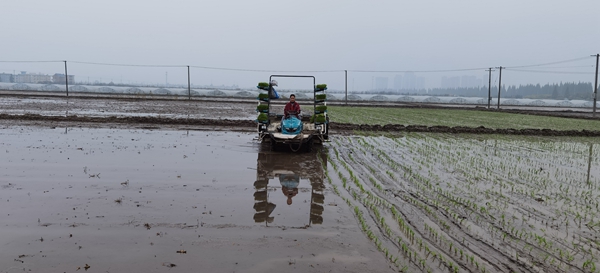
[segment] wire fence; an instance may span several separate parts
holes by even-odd
[[[442,103],[486,104],[491,101],[498,104],[510,104],[540,106],[549,106],[592,107],[595,101],[594,87],[590,84],[584,88],[587,95],[569,99],[543,96],[517,97],[510,86],[525,77],[525,81],[536,82],[536,75],[548,76],[552,75],[556,82],[594,82],[596,77],[594,71],[595,65],[591,63],[592,57],[586,56],[565,60],[523,65],[503,66],[501,79],[498,67],[485,67],[423,70],[372,70],[350,69],[328,70],[274,70],[175,64],[133,64],[54,60],[36,61],[0,61],[0,90],[16,92],[45,92],[69,96],[75,93],[158,96],[173,96],[190,99],[201,97],[226,97],[255,98],[259,92],[256,88],[256,84],[261,81],[267,81],[270,74],[303,74],[316,76],[318,83],[328,83],[329,100],[350,101],[388,101]],[[285,96],[294,93],[311,95],[313,84],[295,79],[286,79],[279,83],[280,92]],[[435,77],[439,80],[442,74],[440,87],[428,87]],[[509,92],[508,96],[497,99],[503,92]],[[488,72],[492,68],[491,81]],[[467,71],[470,75],[464,75]]]

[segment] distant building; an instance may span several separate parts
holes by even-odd
[[[57,73],[52,76],[52,82],[58,84],[65,84],[66,82],[65,74],[64,74]],[[68,82],[70,83],[74,83],[75,80],[74,75],[68,75]]]
[[[407,72],[404,74],[403,81],[403,88],[406,90],[412,90],[416,89],[416,86],[417,78],[413,72]]]
[[[393,87],[395,91],[399,92],[402,88],[402,76],[400,75],[395,75],[394,80],[394,85]]]
[[[388,88],[388,77],[376,77],[375,80],[375,90],[378,91],[386,91]]]
[[[24,71],[22,71],[21,74],[17,74],[14,78],[14,82],[19,83],[49,83],[53,82],[51,81],[52,79],[50,75],[40,74],[42,73],[34,74],[28,74]]]
[[[425,78],[423,77],[416,77],[416,80],[415,89],[420,90],[425,89]]]
[[[0,82],[5,82],[10,83],[14,82],[14,76],[11,74],[4,73],[0,73]]]
[[[446,76],[442,77],[441,87],[444,88],[459,88],[461,84],[461,78],[457,76],[453,77],[444,77]]]
[[[461,81],[461,87],[466,88],[470,88],[477,87],[481,86],[482,80],[477,78],[476,76],[462,76]]]

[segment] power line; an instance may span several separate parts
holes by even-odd
[[[571,66],[555,67],[544,67],[544,69],[548,69],[563,68],[577,68],[590,67],[594,67],[594,65],[582,65],[580,66]]]
[[[410,72],[421,73],[428,73],[449,72],[470,71],[483,70],[488,69],[484,67],[482,68],[475,68],[459,69],[437,70],[399,70],[395,71],[389,70],[347,70],[351,72],[368,73],[406,73]]]
[[[190,65],[190,67],[203,69],[216,70],[234,71],[249,72],[273,72],[294,73],[324,73],[339,72],[343,72],[346,70],[291,70],[264,70],[248,69],[232,68],[214,67],[200,66],[196,66]]]
[[[64,62],[64,60],[56,60],[38,61],[2,61],[0,60],[1,63],[42,63],[59,62]]]
[[[328,73],[343,72],[346,70],[276,70],[254,69],[233,68],[204,66],[190,65],[189,67],[203,69],[229,71],[252,72],[272,72],[295,73]],[[515,68],[537,67],[578,61],[590,58],[586,56],[584,57],[560,61],[539,64],[503,67],[503,69],[507,69],[513,71],[525,72],[542,73],[576,74],[592,74],[587,72],[555,71],[529,70],[520,70]],[[484,70],[488,67],[478,68],[453,69],[433,70],[348,70],[346,71],[361,73],[407,73],[411,72],[420,73],[435,73],[452,72],[471,71]],[[106,63],[96,62],[68,61],[72,63],[94,65],[116,66],[129,67],[160,67],[183,68],[188,67],[188,65],[172,65],[150,64],[146,65],[142,64],[128,64]],[[48,60],[44,61],[0,61],[0,63],[39,63],[66,62],[63,60]],[[549,69],[558,68],[562,68],[560,67],[549,67]],[[561,67],[564,68],[572,68],[570,67]],[[587,66],[579,66],[582,67],[589,67]]]
[[[584,74],[588,75],[591,74],[595,74],[591,72],[583,72],[565,71],[555,71],[537,70],[530,70],[518,69],[514,69],[506,68],[506,70],[520,72],[542,73],[555,74]]]
[[[87,64],[94,65],[116,66],[135,67],[182,67],[187,67],[187,65],[151,65],[131,64],[121,64],[105,63],[89,62],[73,61],[69,61],[69,63]]]
[[[295,70],[291,70],[287,71],[283,70],[267,70],[247,69],[235,68],[215,67],[191,65],[188,66],[195,68],[215,70],[233,71],[252,72],[280,72],[293,73],[291,72],[299,73],[304,72],[302,73],[317,72],[342,72],[345,70],[324,70],[320,71],[316,70],[305,71]],[[73,61],[69,61],[72,63],[86,64],[95,65],[120,66],[133,67],[178,67],[185,68],[189,65],[150,65],[130,64],[121,64],[107,63],[89,62]]]
[[[519,66],[505,67],[506,68],[520,68],[533,67],[550,65],[555,64],[565,63],[578,61],[586,59],[587,59],[591,58],[587,56],[585,57],[581,57],[579,58],[566,60],[553,62],[547,63],[538,64],[532,65],[525,65]]]

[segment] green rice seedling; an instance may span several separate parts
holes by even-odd
[[[258,121],[260,122],[264,122],[268,121],[268,117],[267,114],[263,113],[260,113],[257,118]]]
[[[318,105],[318,107],[317,105],[315,109],[318,113],[322,113],[326,111],[327,110],[327,106],[323,105]]]
[[[316,90],[317,89],[323,90],[327,88],[327,84],[317,84],[316,86]]]
[[[312,122],[319,123],[325,123],[326,121],[325,115],[321,114],[318,114],[313,116],[314,121]]]
[[[318,94],[316,95],[315,96],[315,100],[320,101],[322,101],[326,100],[326,94]]]
[[[261,104],[257,105],[257,111],[262,112],[268,110],[269,110],[269,106],[266,104]]]
[[[266,93],[261,93],[258,95],[258,99],[261,100],[267,100],[269,99],[269,95]]]
[[[269,83],[265,82],[259,82],[258,85],[258,87],[269,87]]]

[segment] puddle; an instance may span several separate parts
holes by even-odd
[[[327,149],[305,154],[275,153],[253,140],[254,133],[151,130],[133,130],[10,126],[0,130],[0,212],[2,216],[0,240],[4,254],[0,258],[0,270],[4,272],[31,271],[73,272],[77,271],[116,272],[148,272],[171,268],[190,272],[195,270],[263,272],[281,268],[317,272],[339,269],[360,272],[373,268],[371,262],[375,262],[377,271],[389,270],[386,260],[362,234],[349,208],[324,185],[323,159]],[[292,192],[291,199],[284,192]]]

